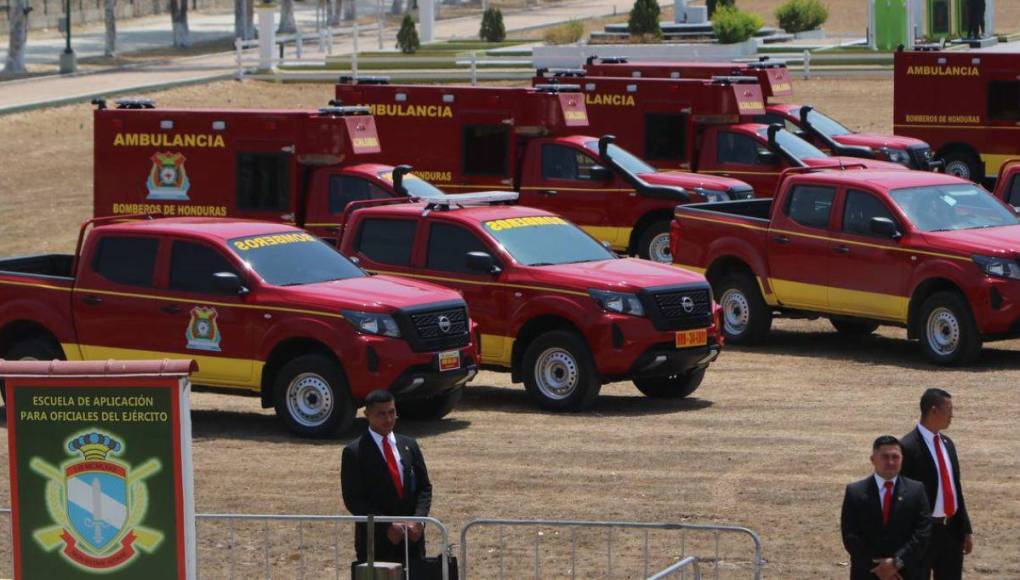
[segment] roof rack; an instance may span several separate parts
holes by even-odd
[[[386,76],[363,76],[341,75],[338,80],[338,84],[349,84],[382,85],[386,85],[390,84],[390,77]]]
[[[586,58],[587,64],[591,64],[597,60],[602,64],[625,64],[629,62],[628,58],[620,56],[600,57],[593,55]]]
[[[539,69],[550,74],[555,77],[582,77],[586,76],[586,71],[582,68],[550,68],[546,69]]]
[[[124,99],[119,99],[115,101],[116,109],[155,109],[155,103],[152,99],[144,98],[126,98]]]
[[[562,84],[555,83],[551,84],[539,84],[532,87],[538,92],[549,93],[580,92],[581,88],[579,84]]]
[[[711,81],[716,84],[730,85],[733,84],[758,84],[759,80],[755,77],[749,76],[723,75],[719,75],[717,76],[712,76]]]
[[[342,116],[371,115],[371,109],[366,106],[330,106],[317,109],[320,116],[331,116],[333,117]]]
[[[455,206],[458,207],[487,205],[517,201],[520,195],[516,192],[496,191],[485,191],[481,192],[452,195],[434,198],[419,198],[419,200],[426,203],[426,211],[435,209],[440,211],[449,210]]]

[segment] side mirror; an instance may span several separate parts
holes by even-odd
[[[759,151],[757,155],[757,159],[759,164],[766,165],[770,165],[770,166],[779,164],[779,156],[775,153],[771,151]]]
[[[896,225],[891,219],[883,217],[874,217],[870,220],[869,227],[871,232],[881,236],[896,240],[900,239],[902,235],[898,230]]]
[[[248,293],[249,291],[243,284],[239,276],[232,272],[223,271],[213,274],[215,286],[224,293],[229,294],[243,295]]]
[[[591,180],[598,181],[608,181],[612,176],[612,172],[609,168],[599,165],[594,165],[589,169],[589,173]]]
[[[468,252],[465,256],[467,267],[473,270],[492,275],[499,274],[502,270],[496,263],[494,258],[488,253],[483,251],[477,251],[473,252]]]

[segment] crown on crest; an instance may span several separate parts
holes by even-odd
[[[68,444],[69,451],[73,452],[80,451],[86,460],[105,460],[108,454],[112,452],[119,452],[122,448],[121,443],[104,434],[93,432],[94,433],[85,434],[71,440]]]

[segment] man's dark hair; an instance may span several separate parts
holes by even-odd
[[[877,451],[880,447],[890,445],[895,445],[900,448],[902,453],[902,445],[899,440],[895,437],[891,435],[883,435],[875,439],[873,445],[873,452]]]
[[[373,405],[395,401],[395,398],[393,394],[387,390],[381,389],[376,389],[367,394],[364,401],[367,409]]]
[[[949,392],[942,389],[936,388],[929,388],[924,391],[920,400],[921,417],[927,416],[932,409],[936,407],[941,408],[944,404],[946,399],[952,398]]]

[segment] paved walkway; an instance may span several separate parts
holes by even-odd
[[[233,77],[236,68],[234,52],[226,52],[120,68],[103,72],[33,78],[0,83],[0,114],[90,100],[95,97],[166,88]],[[506,31],[526,30],[575,19],[629,12],[634,0],[578,0],[529,10],[503,14]],[[170,45],[169,16],[164,16],[167,22],[143,22],[139,27],[125,26],[120,34],[130,46],[147,47]],[[435,29],[435,39],[476,38],[480,20],[479,15],[437,21]],[[233,14],[214,15],[194,19],[193,30],[214,30],[217,21],[228,38],[232,36]],[[90,33],[98,39],[90,42],[88,31],[74,45],[80,55],[102,49],[102,31]],[[378,47],[376,31],[363,31],[359,35],[359,50],[374,50]],[[350,34],[335,38],[333,54],[348,54],[353,51]],[[42,55],[48,50],[62,50],[63,44],[59,38],[40,39]],[[314,8],[299,10],[299,22],[312,22],[305,29],[314,30]],[[396,28],[384,32],[384,46],[388,48],[395,44]],[[306,45],[306,51],[316,48]]]

